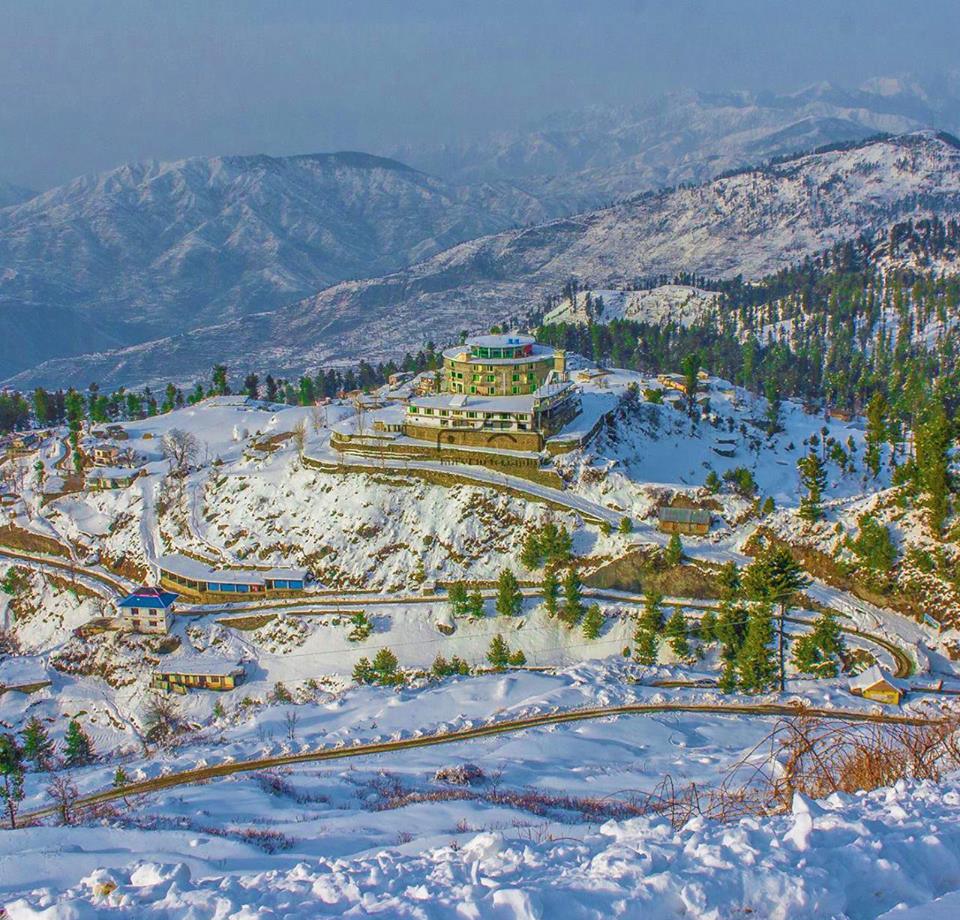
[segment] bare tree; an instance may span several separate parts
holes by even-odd
[[[164,456],[171,462],[171,471],[181,477],[185,475],[198,456],[200,447],[199,441],[193,434],[174,427],[163,437],[161,446]]]
[[[53,776],[45,792],[54,802],[57,815],[62,825],[72,825],[76,823],[78,818],[76,805],[79,795],[77,787],[67,775],[58,773]]]
[[[305,419],[300,419],[292,430],[292,439],[297,450],[298,455],[301,459],[304,453],[307,427]]]
[[[285,715],[285,723],[287,738],[293,744],[296,740],[296,736],[298,717],[296,711],[288,709]]]
[[[314,433],[319,435],[327,425],[327,410],[325,405],[314,405],[311,409],[311,421]]]
[[[361,437],[363,434],[364,426],[365,404],[362,392],[357,394],[354,400],[354,406],[357,416],[357,432]]]
[[[148,740],[163,743],[169,741],[182,727],[180,709],[171,697],[164,695],[156,695],[150,702],[147,708],[144,723]]]

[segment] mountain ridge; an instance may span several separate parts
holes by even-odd
[[[870,230],[881,229],[909,215],[960,215],[960,150],[956,138],[926,131],[793,157],[698,185],[646,193],[610,207],[463,242],[405,269],[374,279],[344,281],[279,310],[196,333],[189,341],[176,337],[81,361],[51,363],[8,381],[22,386],[40,380],[84,384],[92,378],[109,383],[154,379],[145,373],[162,353],[172,373],[197,375],[207,370],[213,354],[237,367],[292,372],[325,364],[385,359],[454,337],[461,331],[527,313],[571,276],[595,287],[626,285],[639,278],[682,271],[713,277],[759,277]]]

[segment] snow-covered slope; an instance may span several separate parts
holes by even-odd
[[[647,289],[631,290],[618,290],[604,289],[578,292],[573,301],[568,297],[544,316],[544,324],[565,323],[610,322],[615,319],[639,320],[654,323],[670,321],[690,325],[703,318],[718,301],[718,294],[684,284],[666,284]]]
[[[526,314],[573,275],[581,280],[581,287],[612,288],[632,285],[637,279],[684,270],[704,276],[761,276],[843,241],[911,215],[934,213],[948,217],[960,214],[960,144],[950,136],[924,132],[808,155],[689,187],[640,196],[612,207],[489,236],[454,246],[410,268],[376,279],[342,282],[287,308],[120,352],[46,364],[14,380],[18,384],[158,381],[207,371],[213,355],[236,367],[294,371],[334,360],[377,359],[419,349],[426,341],[445,342],[464,329],[483,328],[505,317]]]
[[[77,180],[0,211],[0,314],[8,333],[0,347],[0,372],[5,375],[49,357],[131,343],[258,310],[272,309],[344,278],[372,276],[403,267],[463,240],[548,216],[534,198],[502,182],[468,187],[447,183],[393,161],[357,152],[276,158],[264,156],[203,158],[134,164]]]

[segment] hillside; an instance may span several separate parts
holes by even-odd
[[[650,276],[685,271],[702,276],[758,278],[869,231],[882,229],[906,216],[933,214],[949,217],[960,213],[960,146],[951,136],[922,132],[799,156],[773,165],[747,170],[700,185],[639,196],[606,209],[489,236],[455,246],[410,268],[376,279],[342,282],[290,307],[131,349],[43,365],[12,379],[17,385],[143,382],[205,373],[215,355],[235,367],[296,371],[326,363],[390,357],[421,348],[426,341],[446,342],[462,329],[483,328],[507,316],[527,315],[572,276],[592,288],[620,288]]]
[[[279,306],[343,279],[376,275],[403,267],[466,239],[547,216],[534,198],[503,183],[464,187],[433,178],[395,161],[355,152],[278,158],[264,156],[195,158],[180,161],[132,164],[101,174],[85,177],[0,210],[0,316],[8,333],[0,347],[0,372],[5,376],[48,358],[121,346]]]

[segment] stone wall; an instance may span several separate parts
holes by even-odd
[[[406,423],[403,431],[408,437],[427,442],[434,449],[448,445],[529,452],[539,452],[543,446],[543,436],[537,431],[510,431],[477,430],[465,428],[442,428]]]

